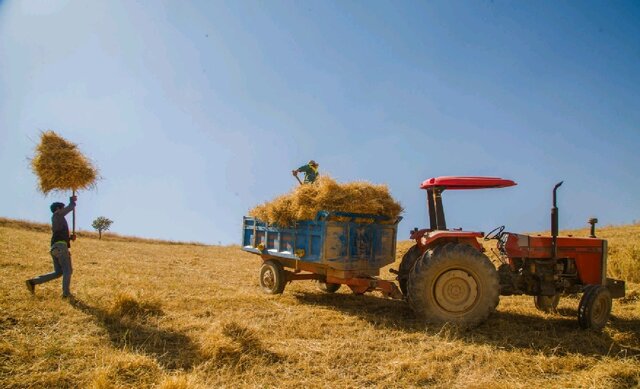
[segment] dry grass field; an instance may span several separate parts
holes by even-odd
[[[640,284],[628,284],[626,300],[615,300],[612,319],[602,333],[579,330],[576,319],[577,297],[562,298],[558,313],[546,314],[536,311],[531,297],[502,297],[498,310],[487,322],[473,329],[426,325],[416,321],[405,302],[386,300],[374,295],[356,296],[343,290],[334,295],[323,294],[309,281],[289,284],[281,296],[265,296],[258,288],[259,257],[244,253],[236,246],[225,247],[166,243],[108,235],[99,241],[94,234],[84,232],[72,248],[74,270],[72,290],[77,298],[73,301],[62,300],[59,279],[37,287],[35,297],[27,292],[24,279],[52,270],[48,251],[49,235],[46,227],[1,219],[0,232],[0,388],[47,387],[141,388],[270,387],[413,387],[531,388],[546,387],[620,388],[637,387],[640,381]],[[600,228],[598,235],[610,238],[610,270],[613,276],[624,275],[628,281],[640,282],[640,225]],[[410,244],[404,241],[397,253],[399,258]],[[386,268],[383,277],[392,279]]]

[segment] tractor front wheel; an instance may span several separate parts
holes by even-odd
[[[448,243],[432,250],[428,250],[415,264],[409,278],[407,288],[409,303],[418,316],[428,321],[438,323],[449,322],[466,325],[476,325],[482,322],[494,311],[499,301],[499,280],[495,267],[485,255],[470,245],[455,243]]]
[[[612,305],[612,298],[610,292],[607,287],[600,285],[589,285],[586,288],[579,304],[578,313],[578,319],[580,327],[584,329],[588,329],[601,330],[606,324],[610,316]]]
[[[281,294],[284,290],[286,283],[286,276],[282,265],[278,262],[271,260],[263,262],[260,272],[260,279],[259,279],[261,288],[265,293],[272,294]]]
[[[552,296],[534,296],[535,307],[540,311],[548,313],[551,312],[555,312],[559,303],[560,298],[560,294],[556,294]]]

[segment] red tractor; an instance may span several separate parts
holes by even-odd
[[[411,231],[411,238],[417,242],[404,255],[397,275],[401,290],[416,313],[431,322],[451,322],[467,324],[476,324],[485,320],[498,304],[500,295],[534,295],[535,306],[542,311],[551,311],[555,309],[562,294],[583,293],[578,310],[578,321],[582,328],[602,329],[608,321],[613,298],[625,297],[625,282],[606,278],[607,240],[595,238],[595,219],[590,219],[591,233],[589,238],[558,237],[558,209],[556,203],[556,192],[562,182],[558,183],[553,190],[553,207],[551,213],[551,236],[528,235],[506,232],[503,225],[487,233],[447,229],[441,195],[446,190],[501,188],[517,185],[514,181],[490,177],[438,177],[424,181],[421,186],[427,193],[430,228]],[[497,240],[498,257],[501,263],[497,269],[485,254],[485,248],[478,242],[478,238]]]

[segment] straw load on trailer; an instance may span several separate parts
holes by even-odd
[[[329,176],[322,176],[312,184],[298,186],[290,192],[278,197],[273,200],[257,206],[249,212],[251,216],[271,224],[283,227],[292,226],[296,221],[311,220],[315,218],[319,211],[340,212],[375,215],[386,217],[387,223],[394,223],[403,211],[402,205],[392,197],[387,186],[374,184],[364,181],[360,181],[345,183],[339,183]]]
[[[395,261],[398,222],[401,220],[402,206],[392,198],[386,185],[377,185],[362,181],[342,184],[324,175],[312,183],[302,185],[275,199],[252,209],[249,217],[243,217],[242,250],[262,256],[263,262],[260,272],[260,285],[265,292],[273,294],[282,293],[286,283],[296,280],[316,280],[323,291],[333,293],[342,285],[347,285],[356,294],[377,290],[390,297],[401,298],[401,292],[393,282],[378,278],[380,269]]]

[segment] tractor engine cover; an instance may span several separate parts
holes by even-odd
[[[512,270],[519,266],[516,262],[523,259],[536,260],[534,264],[538,266],[549,260],[550,267],[555,267],[560,259],[571,259],[575,264],[577,283],[585,285],[590,284],[606,285],[607,240],[595,238],[557,237],[558,251],[558,257],[553,259],[552,246],[552,238],[545,236],[533,236],[521,234],[508,233],[507,237],[503,244],[503,253],[508,257]],[[564,266],[570,267],[574,264],[568,263]],[[566,274],[565,278],[571,274]]]

